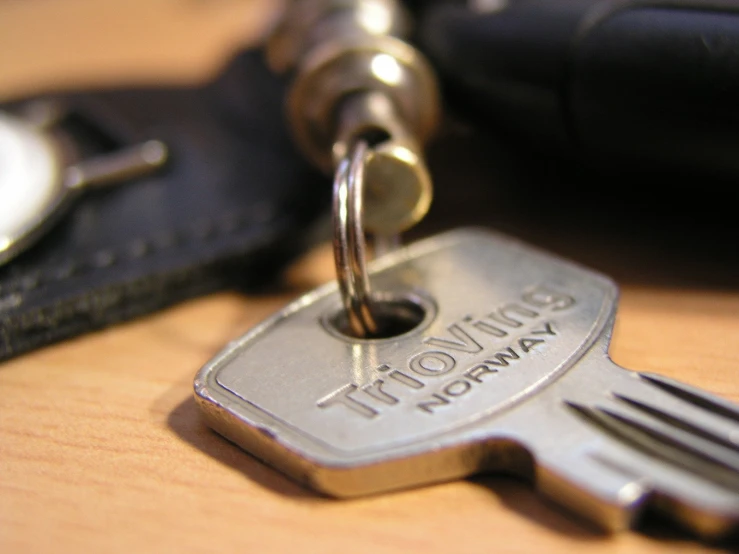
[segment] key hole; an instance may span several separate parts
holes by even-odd
[[[347,338],[354,339],[360,338],[366,340],[391,339],[410,332],[417,328],[426,318],[428,312],[420,303],[411,298],[383,298],[379,297],[374,300],[372,304],[374,316],[378,325],[378,331],[375,335],[367,337],[358,337],[354,335],[349,325],[346,312],[342,309],[329,318],[327,322],[335,331]]]

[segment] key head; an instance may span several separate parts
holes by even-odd
[[[384,339],[360,340],[341,334],[341,303],[334,283],[306,295],[229,346],[199,372],[195,382],[196,397],[210,425],[237,444],[304,483],[333,496],[353,496],[459,477],[489,466],[491,436],[502,446],[519,442],[520,437],[495,424],[504,414],[534,401],[599,341],[610,334],[618,291],[612,281],[596,273],[503,236],[480,230],[461,230],[432,238],[377,260],[370,273],[380,303],[392,317],[401,317],[401,335]],[[500,466],[526,463],[512,458]]]

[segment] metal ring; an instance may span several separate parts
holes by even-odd
[[[358,337],[365,337],[378,334],[378,326],[371,309],[371,295],[366,263],[367,256],[362,217],[363,213],[363,195],[364,171],[369,155],[368,145],[363,141],[357,141],[338,164],[334,181],[333,196],[333,247],[337,278],[342,299],[351,331]]]

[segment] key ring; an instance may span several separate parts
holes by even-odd
[[[367,142],[359,140],[348,150],[347,154],[338,164],[334,180],[332,213],[334,258],[339,287],[351,332],[358,337],[365,337],[377,334],[378,324],[372,312],[370,284],[366,264],[367,255],[363,224],[363,190],[365,169],[369,156],[369,150]]]

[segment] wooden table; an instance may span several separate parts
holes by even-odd
[[[152,316],[38,351],[0,365],[0,552],[362,552],[621,552],[638,553],[710,551],[689,537],[653,524],[646,531],[605,536],[538,499],[525,485],[503,478],[488,477],[354,501],[335,501],[314,496],[209,431],[200,420],[192,396],[192,378],[201,365],[223,345],[304,290],[332,278],[329,248],[321,247],[291,268],[284,293],[250,297],[228,292],[194,300]],[[156,78],[178,83],[202,79],[215,72],[230,50],[255,38],[267,24],[274,7],[270,1],[204,0],[28,0],[0,2],[0,95],[4,97],[73,85],[150,82]],[[708,285],[691,286],[647,279],[625,282],[612,356],[625,366],[671,375],[739,402],[739,288]]]

